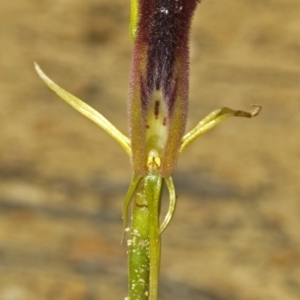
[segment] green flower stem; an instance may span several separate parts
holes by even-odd
[[[144,187],[144,179],[141,180],[134,196],[131,230],[130,237],[127,242],[128,246],[129,283],[128,281],[129,299],[132,300],[148,300],[149,288],[149,271],[150,273],[149,264],[150,266],[149,257],[149,235],[150,213],[148,205],[148,199],[147,199]]]
[[[130,239],[127,241],[129,248],[128,254],[129,260],[129,300],[157,300],[160,261],[161,243],[159,224],[159,210],[162,185],[162,178],[157,175],[148,175],[140,181],[135,194],[134,199],[132,219]]]
[[[149,239],[150,245],[149,243],[150,271],[149,294],[149,300],[156,300],[158,291],[158,282],[159,276],[161,249],[161,239],[159,231],[159,211],[161,194],[162,186],[162,177],[158,175],[147,175],[145,178],[145,192],[148,203],[149,210],[150,214]]]

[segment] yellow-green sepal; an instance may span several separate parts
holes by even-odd
[[[132,41],[134,41],[136,37],[137,33],[138,17],[138,0],[131,0],[131,8],[130,25],[130,34]]]

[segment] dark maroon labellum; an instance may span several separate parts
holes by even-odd
[[[184,133],[186,123],[188,102],[188,67],[189,53],[188,44],[191,19],[197,4],[198,0],[139,0],[138,4],[139,10],[139,18],[134,50],[130,87],[129,108],[130,133],[132,145],[132,160],[134,171],[142,176],[147,173],[147,157],[153,148],[158,151],[161,162],[159,169],[161,176],[169,176],[175,167],[181,140]],[[148,140],[156,135],[159,141],[156,145]],[[150,114],[154,114],[153,119]],[[147,128],[151,130],[146,132]],[[165,131],[162,126],[166,127]]]

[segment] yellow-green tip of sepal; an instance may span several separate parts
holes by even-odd
[[[138,21],[139,8],[138,7],[138,0],[131,0],[131,8],[130,25],[130,34],[132,41],[134,41],[136,37],[137,33]]]

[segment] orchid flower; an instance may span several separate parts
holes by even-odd
[[[184,134],[187,120],[188,106],[189,52],[189,35],[192,17],[199,0],[131,0],[131,13],[130,32],[134,45],[128,103],[129,139],[103,116],[81,100],[64,90],[47,77],[35,62],[35,69],[47,86],[82,114],[97,124],[116,140],[130,157],[133,174],[132,180],[123,204],[122,215],[124,226],[124,233],[130,230],[130,236],[127,241],[129,260],[129,300],[157,300],[160,259],[161,235],[172,219],[176,205],[176,194],[174,184],[171,176],[176,166],[178,157],[185,149],[189,145],[200,136],[209,130],[227,119],[235,116],[251,118],[257,115],[262,108],[255,105],[252,112],[248,112],[223,108],[214,111],[197,124],[190,132]],[[162,184],[165,183],[169,192],[169,209],[164,219],[160,224],[159,217]],[[127,227],[128,207],[133,200],[133,209],[130,228]]]

